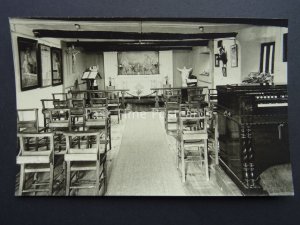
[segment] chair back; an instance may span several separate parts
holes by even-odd
[[[184,111],[182,107],[181,111],[182,110],[179,114],[178,124],[179,132],[186,133],[186,131],[199,133],[199,132],[203,133],[207,133],[207,125],[208,119],[206,115],[206,110],[204,109],[196,108],[192,108],[188,105],[185,105],[184,109]]]
[[[66,93],[52,93],[53,99],[58,100],[59,100],[63,101],[68,100],[68,94]]]
[[[63,134],[65,135],[66,139],[66,153],[65,158],[68,158],[67,154],[68,155],[73,155],[72,157],[73,161],[88,161],[88,158],[92,160],[92,158],[96,160],[95,156],[92,156],[92,154],[97,155],[104,152],[104,148],[100,150],[100,139],[101,135],[102,135],[100,131],[80,131],[78,132],[64,132]],[[83,157],[84,154],[86,154],[87,158]],[[78,157],[75,156],[78,155]]]
[[[201,87],[194,87],[196,88],[191,88],[187,89],[188,96],[201,95],[203,92],[203,88]]]
[[[113,100],[117,98],[118,96],[119,98],[119,93],[117,92],[112,91],[115,90],[115,86],[106,86],[106,90],[108,90],[107,95],[106,95],[108,99],[109,100]]]
[[[181,100],[181,95],[173,95],[169,96],[166,98],[165,107],[167,111],[172,110],[179,110],[179,108]]]
[[[77,118],[79,117],[83,117],[85,113],[85,99],[75,99],[77,98],[73,99],[73,98],[68,100],[71,102],[69,103],[70,109],[69,107],[70,111],[70,116],[73,117]]]
[[[97,107],[89,107],[85,108],[85,126],[88,127],[106,127],[108,126],[109,112],[106,107],[99,108]]]
[[[205,107],[205,99],[206,95],[204,94],[198,94],[200,95],[195,95],[189,96],[188,103],[190,106],[191,107],[200,108],[198,107],[203,108]]]
[[[17,128],[18,132],[23,132],[21,131],[28,132],[33,132],[37,133],[38,131],[39,124],[38,115],[38,109],[36,108],[32,108],[34,109],[18,109],[17,112]]]
[[[89,97],[92,98],[107,98],[107,95],[105,91],[100,91],[102,90],[97,91],[99,90],[93,90],[95,91],[90,91],[89,93]]]
[[[54,102],[53,100],[53,102],[54,108],[58,108],[59,109],[63,108],[67,108],[69,107],[68,94],[66,93],[53,93],[52,95],[53,97]]]
[[[71,114],[73,114],[72,112],[77,113],[84,114],[84,110],[86,103],[85,104],[85,99],[80,99],[74,98],[76,99],[71,98],[73,99],[69,99],[69,104],[71,112]]]
[[[108,103],[109,105],[114,104],[115,107],[119,107],[120,103],[120,96],[119,92],[109,92],[107,93],[107,97]]]
[[[49,120],[48,127],[52,130],[57,130],[62,129],[64,130],[69,129],[71,128],[70,123],[70,109],[48,109],[49,115]]]
[[[163,94],[165,101],[169,98],[173,96],[180,96],[181,98],[181,89],[167,89],[165,90],[164,90]]]
[[[54,158],[53,154],[54,148],[54,137],[53,133],[47,132],[44,133],[18,133],[17,135],[19,139],[20,147],[20,149],[17,160],[17,163],[46,163],[53,162]],[[29,146],[27,142],[27,141],[30,140],[31,144]]]
[[[104,107],[108,107],[108,99],[105,97],[93,97],[95,98],[90,98],[90,103],[91,107],[97,107],[101,108]]]

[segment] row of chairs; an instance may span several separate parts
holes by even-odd
[[[68,196],[71,190],[86,188],[94,188],[95,195],[98,195],[101,187],[104,187],[103,194],[106,190],[106,148],[100,145],[103,135],[100,131],[63,132],[66,142],[66,151],[64,155],[64,161],[66,181],[66,195]],[[48,192],[48,195],[52,195],[53,191],[54,171],[55,161],[54,163],[55,134],[52,132],[47,132],[43,133],[19,133],[18,136],[20,143],[20,151],[17,157],[17,162],[20,166],[19,196],[29,192],[34,192],[35,195],[38,192]],[[87,181],[83,187],[78,176],[80,171],[95,171],[94,179]],[[48,182],[44,179],[40,182],[38,175],[41,173],[48,173]],[[24,140],[30,139],[31,145],[28,147]],[[28,188],[27,182],[31,179],[31,183]],[[105,138],[102,143],[105,147]]]
[[[187,164],[193,162],[198,162],[205,170],[205,176],[208,181],[209,179],[208,144],[208,125],[211,115],[210,93],[214,93],[209,90],[209,93],[203,94],[201,89],[196,89],[194,90],[188,90],[188,96],[187,101],[183,100],[181,90],[174,90],[167,92],[164,99],[165,101],[165,126],[166,132],[175,131],[177,154],[177,167],[181,173],[182,182],[186,181]],[[173,129],[170,129],[170,125],[173,125]],[[216,100],[213,96],[212,99]]]
[[[110,114],[106,107],[84,107],[84,115],[80,126],[72,122],[78,115],[74,113],[75,108],[61,108],[53,108],[42,111],[45,116],[46,126],[42,128],[38,126],[38,109],[26,109],[18,110],[18,134],[20,147],[20,151],[17,157],[17,163],[20,164],[20,174],[19,195],[28,192],[33,192],[46,191],[39,187],[46,185],[37,181],[37,177],[40,172],[49,172],[48,193],[52,195],[54,157],[56,155],[63,155],[64,159],[66,182],[66,196],[73,189],[95,187],[95,194],[99,188],[100,184],[104,183],[104,192],[105,190],[106,178],[105,171],[107,146],[111,147]],[[84,186],[72,185],[72,180],[78,177],[78,171],[93,170],[97,173],[93,185]],[[34,115],[33,119],[24,120],[23,113],[30,113]],[[26,180],[31,180],[30,188],[26,188]],[[26,174],[34,174],[30,177],[26,179]],[[74,148],[74,144],[77,144],[78,148]]]
[[[177,117],[180,107],[181,104],[187,104],[191,106],[193,105],[197,107],[204,108],[208,106],[208,104],[206,100],[206,94],[202,94],[202,91],[198,90],[197,90],[193,92],[188,92],[188,97],[187,101],[183,101],[181,93],[177,90],[176,90],[172,92],[167,94],[164,98],[165,106],[165,128],[167,132],[171,131],[173,130],[168,127],[171,125],[176,125],[178,119]]]
[[[71,97],[68,96],[68,93],[52,93],[52,99],[41,99],[43,110],[43,112],[50,108],[59,108],[57,109],[70,108],[72,113],[77,118],[83,115],[84,107],[105,107],[109,110],[111,115],[117,115],[118,123],[122,118],[121,109],[121,105],[119,96],[119,92],[111,92],[95,91],[93,92],[71,93]],[[47,115],[44,115],[45,120],[44,123],[45,127],[48,118]]]
[[[182,183],[186,181],[187,164],[193,162],[199,162],[202,168],[204,165],[206,179],[209,180],[208,150],[208,138],[207,125],[208,119],[205,108],[201,108],[199,107],[195,108],[190,105],[186,104],[180,104],[180,110],[178,113],[176,141],[177,145],[177,167],[181,172]]]

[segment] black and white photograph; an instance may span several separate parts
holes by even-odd
[[[237,18],[233,19],[169,18],[87,18],[65,17],[29,18],[13,17],[9,19],[11,31],[17,114],[15,196],[101,196],[294,196],[292,169],[289,145],[287,43],[288,19],[257,19]],[[40,60],[36,60],[39,51]]]
[[[62,84],[63,80],[62,55],[62,50],[58,48],[52,47],[51,50],[51,62],[52,80],[52,85],[58,85]]]
[[[52,79],[51,60],[51,49],[49,46],[41,44],[39,44],[39,67],[40,65],[39,70],[41,83],[41,87],[45,87],[53,85],[52,84]]]
[[[24,91],[36,88],[39,86],[39,79],[37,61],[37,41],[32,39],[22,38],[24,37],[18,37],[17,42],[18,40],[18,44],[17,48],[18,48],[20,75],[19,75],[21,83],[21,90]]]

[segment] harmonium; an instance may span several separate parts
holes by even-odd
[[[288,163],[290,163],[288,136],[288,100],[287,85],[226,85],[224,86],[217,86],[218,100],[218,125],[219,137],[220,165],[236,184],[245,195],[261,195],[266,194],[263,190],[259,182],[261,173],[272,166]]]

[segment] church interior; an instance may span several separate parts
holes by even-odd
[[[15,78],[17,119],[16,180],[15,195],[41,196],[45,195],[58,196],[212,196],[294,195],[288,139],[287,44],[288,32],[287,21],[278,19],[221,19],[189,18],[183,19],[165,18],[10,18],[10,24]]]

